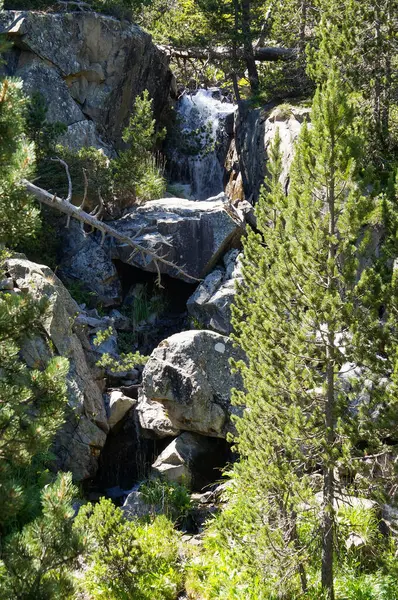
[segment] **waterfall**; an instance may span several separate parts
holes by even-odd
[[[203,200],[220,193],[224,190],[223,179],[224,170],[223,166],[227,150],[228,136],[226,129],[226,119],[234,113],[236,107],[225,99],[217,88],[199,89],[195,94],[191,95],[187,93],[182,96],[177,105],[177,117],[176,132],[171,143],[173,147],[169,154],[170,173],[175,187],[180,186],[186,197],[198,200]]]

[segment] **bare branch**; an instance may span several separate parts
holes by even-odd
[[[86,169],[82,169],[83,173],[84,181],[84,193],[82,202],[79,208],[80,208],[81,211],[84,207],[86,201],[88,189],[88,180],[86,172]]]
[[[65,169],[68,181],[68,195],[66,199],[64,200],[67,202],[71,202],[72,198],[72,182],[68,165],[65,161],[57,157],[49,159],[55,162],[59,162]]]
[[[220,61],[233,58],[231,51],[224,49],[203,49],[193,48],[188,50],[180,49],[176,49],[170,46],[164,46],[158,45],[158,48],[164,51],[172,57],[187,59],[199,59],[216,61]],[[253,49],[255,61],[262,62],[286,61],[295,58],[297,54],[296,50],[291,48],[273,47],[256,47]],[[244,49],[237,49],[236,54],[237,58],[244,58]]]

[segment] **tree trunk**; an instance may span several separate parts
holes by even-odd
[[[233,52],[225,48],[213,49],[190,48],[189,50],[174,48],[170,46],[158,45],[158,48],[166,52],[171,56],[188,59],[191,58],[206,60],[210,59],[214,61],[223,61],[227,59],[234,59]],[[254,60],[258,62],[265,62],[286,61],[294,59],[297,55],[297,51],[291,48],[273,47],[262,47],[253,49]],[[239,59],[245,59],[244,49],[238,48],[235,56]]]
[[[259,89],[259,77],[254,55],[252,40],[250,18],[250,0],[242,0],[242,29],[244,53],[244,58],[246,65],[252,94],[256,94]]]
[[[322,528],[322,550],[321,581],[327,600],[334,600],[334,571],[333,567],[334,551],[334,502],[335,488],[333,464],[329,456],[324,466],[323,483]],[[326,379],[325,422],[327,451],[331,452],[335,439],[334,407],[335,401],[335,336],[334,315],[332,314],[329,322],[326,343]],[[331,171],[328,189],[329,236],[328,247],[328,264],[327,289],[328,293],[333,295],[335,288],[335,267],[336,251],[333,239],[335,232],[335,201],[334,158],[334,146],[332,141],[331,148]]]

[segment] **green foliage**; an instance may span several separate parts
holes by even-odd
[[[245,406],[243,418],[235,420],[238,433],[235,443],[241,458],[234,471],[240,491],[237,503],[246,523],[234,517],[228,525],[231,566],[239,569],[239,574],[251,568],[262,577],[261,588],[277,587],[282,595],[285,588],[297,594],[317,579],[321,565],[317,560],[330,527],[339,527],[330,496],[319,503],[310,473],[321,472],[326,491],[336,469],[346,469],[354,475],[361,471],[361,456],[370,451],[379,452],[395,425],[396,397],[380,383],[394,370],[396,324],[388,308],[394,304],[395,292],[391,269],[380,270],[371,258],[371,232],[365,228],[385,204],[381,197],[362,195],[360,131],[347,93],[333,70],[326,84],[316,92],[312,112],[312,127],[303,126],[292,167],[289,194],[285,198],[280,181],[281,163],[278,135],[270,152],[268,186],[256,208],[257,232],[249,230],[244,240],[243,283],[239,284],[233,315],[236,339],[248,357],[248,362],[235,365],[243,376],[245,392],[234,392],[233,403]],[[351,391],[342,386],[339,371],[348,362],[364,369],[351,374]],[[322,569],[333,569],[333,558],[323,553]],[[358,403],[358,396],[365,385],[369,396],[366,402]],[[381,309],[391,315],[391,321],[379,318]],[[369,559],[365,555],[357,557],[363,568]],[[391,229],[392,239],[397,239],[395,226]],[[378,485],[374,482],[370,493],[376,493]],[[323,579],[322,583],[327,593],[329,584]]]
[[[96,364],[101,367],[108,369],[112,373],[118,373],[131,370],[139,366],[145,365],[148,360],[149,360],[149,356],[145,356],[141,354],[138,351],[134,353],[129,352],[127,353],[121,353],[119,357],[115,358],[105,352]]]
[[[153,117],[152,102],[146,89],[142,95],[136,98],[132,116],[123,134],[123,140],[129,147],[120,153],[118,158],[114,161],[115,177],[115,184],[118,191],[124,195],[128,194],[133,198],[147,200],[162,196],[166,188],[166,184],[161,172],[154,159],[153,154],[157,144],[164,139],[165,131],[156,132],[156,122]]]
[[[34,598],[43,600],[72,598],[73,586],[70,569],[76,565],[76,560],[83,549],[79,530],[73,526],[74,510],[71,503],[78,490],[73,486],[71,474],[59,474],[55,482],[45,487],[41,493],[42,515],[24,527],[21,533],[16,533],[7,540],[3,550],[0,565],[0,595],[3,600],[29,600]]]
[[[75,301],[79,304],[83,304],[90,305],[93,300],[96,296],[95,292],[89,291],[87,287],[81,281],[77,280],[71,280],[64,284],[66,288]]]
[[[145,502],[153,507],[155,513],[158,509],[170,519],[174,522],[181,522],[186,518],[192,508],[190,496],[188,489],[183,485],[167,481],[159,478],[155,478],[144,483],[140,486],[140,491]]]
[[[8,78],[0,81],[0,243],[10,246],[14,246],[23,239],[34,234],[38,221],[38,211],[31,200],[22,187],[20,180],[28,176],[33,167],[34,153],[32,144],[27,143],[24,134],[25,124],[24,120],[25,100],[22,94],[22,84],[19,80]]]
[[[38,92],[34,92],[27,102],[26,121],[26,133],[29,139],[35,143],[36,156],[38,160],[46,157],[54,153],[56,141],[59,136],[66,132],[67,128],[65,124],[60,122],[50,123],[47,120],[48,105],[43,95]]]
[[[136,600],[175,600],[182,586],[182,576],[179,560],[179,534],[174,530],[173,525],[165,516],[158,516],[150,523],[143,523],[125,520],[121,509],[114,506],[110,500],[102,499],[96,506],[89,504],[81,509],[76,520],[76,527],[84,532],[88,544],[86,556],[88,569],[84,571],[83,588],[93,600],[125,600],[130,597]]]
[[[63,358],[54,358],[47,364],[37,364],[34,369],[28,369],[19,354],[20,346],[28,336],[33,335],[41,330],[40,322],[45,317],[46,301],[37,302],[25,294],[19,296],[3,293],[0,297],[0,452],[1,459],[0,476],[0,498],[1,506],[0,527],[3,532],[13,526],[18,519],[26,520],[32,511],[32,502],[35,502],[34,489],[38,487],[43,466],[35,459],[47,451],[57,430],[62,423],[66,401],[65,377],[68,370],[68,361]],[[27,488],[34,496],[27,493]]]
[[[81,148],[77,153],[65,147],[58,145],[54,148],[56,156],[68,164],[73,186],[73,195],[72,200],[74,204],[82,204],[85,188],[84,173],[87,178],[87,195],[83,210],[90,211],[99,204],[99,194],[101,194],[106,210],[112,214],[114,200],[113,189],[113,176],[110,161],[102,151],[92,147]],[[66,197],[68,193],[68,183],[64,167],[58,161],[52,161],[48,158],[40,161],[37,171],[40,184],[43,188],[55,193],[61,197]]]

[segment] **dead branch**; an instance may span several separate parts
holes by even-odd
[[[149,263],[152,261],[157,272],[157,281],[160,286],[161,280],[160,263],[176,270],[175,271],[179,274],[193,281],[197,282],[202,280],[192,276],[185,272],[183,268],[170,261],[164,256],[159,255],[157,252],[146,247],[135,241],[136,235],[133,239],[120,233],[114,228],[100,220],[91,214],[85,212],[79,207],[72,204],[68,199],[64,200],[56,196],[26,180],[22,180],[21,182],[25,189],[41,202],[67,215],[68,219],[74,218],[82,224],[82,226],[87,225],[96,230],[101,231],[101,242],[103,243],[105,236],[108,235],[132,249],[132,253],[129,258],[130,261],[138,254],[145,260],[149,258]]]
[[[221,61],[233,58],[232,52],[226,49],[198,49],[192,48],[188,50],[174,48],[170,46],[166,46],[158,45],[158,48],[162,50],[172,57],[187,59],[197,59],[217,61]],[[254,47],[254,60],[261,62],[287,61],[296,57],[297,51],[291,48],[273,47]],[[244,58],[245,54],[243,49],[238,49],[236,52],[236,58]]]

